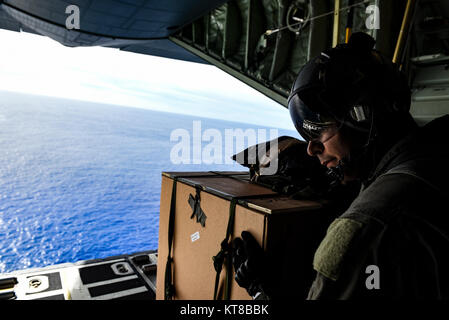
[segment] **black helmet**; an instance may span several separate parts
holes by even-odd
[[[408,113],[410,106],[410,91],[405,78],[394,64],[374,49],[375,40],[367,34],[360,32],[352,35],[348,44],[341,44],[332,49],[323,52],[318,56],[306,63],[300,71],[291,91],[288,101],[288,106],[294,125],[304,139],[310,140],[320,135],[322,131],[330,126],[346,126],[360,132],[366,133],[369,142],[372,138],[376,125],[379,121],[398,119]]]

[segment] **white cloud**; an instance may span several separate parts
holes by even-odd
[[[213,66],[126,52],[115,49],[98,47],[84,48],[67,48],[48,38],[30,34],[0,30],[0,39],[2,46],[0,53],[0,90],[5,90],[121,105],[163,111],[187,114],[294,130],[286,109],[243,83]]]

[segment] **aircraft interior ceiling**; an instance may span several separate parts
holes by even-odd
[[[449,2],[445,0],[351,0],[201,0],[167,1],[145,0],[2,0],[0,4],[0,28],[9,30],[30,32],[47,36],[67,46],[106,46],[139,53],[212,64],[251,86],[285,107],[291,86],[302,65],[323,50],[346,40],[348,28],[353,32],[361,31],[371,34],[376,40],[376,48],[394,60],[407,75],[412,89],[412,114],[420,121],[425,122],[441,114],[449,113],[449,71],[447,67],[449,60]],[[81,18],[79,29],[69,30],[66,24],[68,15],[66,11],[69,5],[78,5]]]

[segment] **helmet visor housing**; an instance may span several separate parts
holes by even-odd
[[[328,140],[336,134],[340,127],[339,123],[331,116],[315,112],[310,109],[304,101],[300,98],[298,94],[295,94],[290,97],[288,104],[288,108],[295,127],[302,137],[307,141],[318,141],[322,143]]]

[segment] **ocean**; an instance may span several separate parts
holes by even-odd
[[[202,134],[207,132],[221,135],[224,139],[226,129],[265,130],[267,138],[274,138],[269,135],[269,128],[248,124],[97,103],[0,91],[0,273],[61,263],[100,258],[158,248],[158,237],[161,171],[247,171],[243,166],[225,160],[224,155],[232,151],[226,143],[222,143],[222,164],[209,158],[195,158],[194,130],[200,125]],[[180,148],[181,136],[173,133],[190,133],[190,147]],[[279,135],[298,136],[294,131],[278,129]],[[201,142],[201,152],[205,150],[212,140]]]

